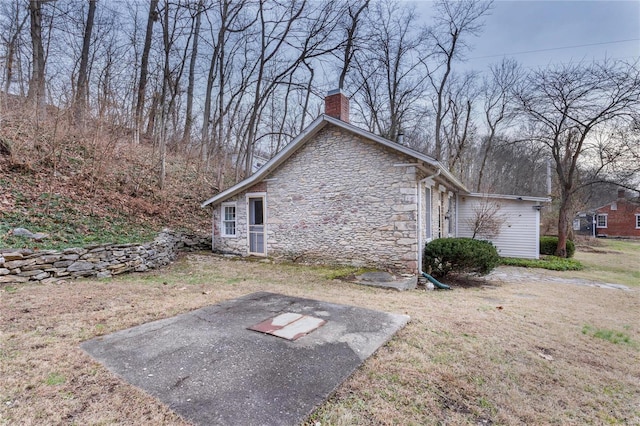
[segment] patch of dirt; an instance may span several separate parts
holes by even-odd
[[[586,245],[576,245],[576,250],[589,253],[613,254],[621,253],[618,251],[606,250],[594,248],[594,247]]]
[[[481,276],[477,276],[465,274],[448,274],[447,277],[440,281],[445,284],[449,285],[456,288],[476,288],[485,286],[489,285],[493,286],[497,284],[496,283],[488,281],[485,277]]]

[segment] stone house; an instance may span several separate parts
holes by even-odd
[[[325,112],[253,175],[204,202],[201,207],[213,205],[213,251],[244,255],[269,256],[334,264],[365,265],[413,274],[420,272],[423,244],[436,238],[470,235],[470,219],[488,195],[470,193],[460,181],[435,159],[350,124],[348,100],[341,91],[334,91],[325,100]],[[502,256],[538,258],[539,208],[546,198],[489,195],[501,208],[501,232],[492,238]]]
[[[640,200],[633,200],[625,198],[625,189],[619,189],[617,199],[608,204],[595,209],[595,220],[596,224],[595,231],[597,237],[615,237],[640,238]]]

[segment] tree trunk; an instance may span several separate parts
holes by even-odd
[[[89,50],[91,42],[92,33],[95,13],[97,0],[89,0],[89,6],[84,33],[82,50],[79,71],[78,75],[76,95],[74,105],[74,119],[76,125],[83,125],[87,106],[88,92],[88,74]]]
[[[32,46],[32,74],[30,79],[27,97],[32,106],[39,110],[44,106],[45,92],[45,54],[42,39],[42,6],[43,2],[39,0],[29,0],[30,21],[31,27],[30,31]]]
[[[202,9],[204,5],[202,0],[198,1],[195,19],[195,25],[193,33],[193,43],[188,74],[188,82],[185,117],[185,123],[182,141],[186,146],[190,141],[193,120],[192,114],[193,104],[193,99],[195,80],[195,69],[198,51],[199,31],[200,33]]]
[[[145,37],[145,41],[142,54],[140,76],[137,93],[137,100],[135,114],[135,127],[134,144],[138,144],[140,141],[140,134],[142,125],[148,69],[148,63],[152,37],[154,21],[157,19],[157,8],[159,0],[151,0],[150,4]]]
[[[15,17],[16,27],[15,31],[11,36],[8,42],[6,55],[5,78],[5,85],[4,90],[5,94],[9,94],[12,78],[13,80],[13,68],[14,58],[16,54],[16,50],[18,39],[26,22],[29,17],[29,14],[25,14],[21,21],[18,23],[20,10],[16,5],[16,12]]]
[[[571,188],[563,187],[561,189],[561,196],[558,219],[558,244],[556,250],[555,255],[559,257],[567,257],[566,245],[568,236],[568,222],[571,197],[570,198]]]

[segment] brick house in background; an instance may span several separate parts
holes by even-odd
[[[551,201],[546,198],[506,195],[471,194],[460,181],[435,159],[350,124],[348,98],[340,91],[332,91],[325,99],[325,114],[321,115],[253,175],[202,203],[202,207],[213,205],[212,238],[214,251],[241,255],[270,256],[332,264],[346,264],[375,267],[415,274],[420,271],[424,244],[432,239],[459,236],[472,236],[469,220],[486,199],[500,206],[504,222],[501,232],[493,241],[502,256],[538,258],[540,210],[541,203]]]
[[[604,206],[595,209],[596,219],[596,236],[603,237],[623,237],[640,238],[640,199],[633,200],[625,198],[625,189],[618,189],[618,196],[616,200]]]

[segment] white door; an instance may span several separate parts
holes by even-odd
[[[249,213],[249,254],[264,255],[266,254],[265,248],[264,209],[264,197],[249,197],[248,201]]]

